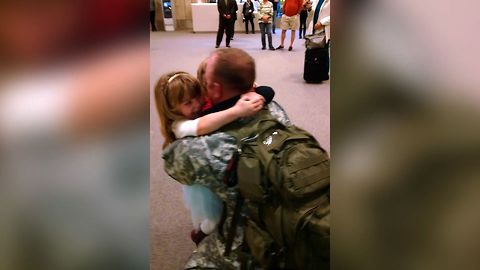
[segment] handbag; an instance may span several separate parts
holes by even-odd
[[[325,48],[326,46],[326,37],[324,29],[313,34],[307,35],[305,35],[305,46],[307,49],[320,48]]]

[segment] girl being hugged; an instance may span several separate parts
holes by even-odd
[[[225,125],[239,118],[250,116],[259,111],[264,106],[264,98],[259,95],[254,99],[251,94],[242,96],[234,106],[223,111],[213,113],[200,117],[202,108],[205,100],[202,96],[202,90],[201,83],[193,76],[185,72],[171,72],[160,77],[155,89],[155,100],[160,120],[161,132],[165,140],[163,145],[163,149],[175,140],[181,138],[188,136],[198,136],[207,134],[215,131]],[[192,185],[184,185],[183,188],[185,203],[188,209],[190,209],[194,228],[191,234],[192,241],[198,244],[207,235],[213,232],[221,218],[222,208],[222,203],[219,197],[206,187],[196,184]]]

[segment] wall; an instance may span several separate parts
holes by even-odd
[[[163,31],[165,30],[164,25],[163,16],[163,12],[162,1],[160,0],[155,0],[156,4],[156,21],[157,29],[161,31]]]
[[[192,18],[191,3],[203,2],[202,1],[192,0],[171,0],[173,4],[172,4],[175,21],[175,30],[193,30]],[[161,0],[156,0],[157,4],[157,26],[160,30],[164,30],[163,15],[163,9]]]
[[[193,29],[192,18],[191,3],[195,3],[198,1],[194,0],[176,0],[174,1],[175,5],[176,27],[177,30],[189,30]]]

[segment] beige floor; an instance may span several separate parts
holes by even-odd
[[[303,80],[304,47],[303,40],[295,40],[293,51],[261,51],[260,33],[255,34],[236,33],[231,45],[245,50],[255,58],[257,69],[257,84],[272,86],[276,93],[275,100],[283,106],[294,123],[312,133],[324,148],[330,151],[330,85],[329,81],[318,84],[306,84]],[[195,247],[189,236],[191,229],[189,214],[183,205],[181,187],[178,183],[167,177],[163,170],[163,162],[161,158],[161,145],[163,141],[159,131],[158,119],[153,101],[151,98],[150,155],[150,190],[151,202],[150,209],[151,249],[150,262],[152,270],[164,270],[181,269],[186,260]],[[153,32],[151,36],[151,66],[150,83],[152,91],[159,76],[167,72],[175,70],[181,70],[196,74],[197,65],[214,49],[216,33],[166,32]],[[280,30],[273,36],[273,42],[275,47],[280,44]],[[290,37],[287,33],[286,45]],[[221,46],[225,45],[224,40]]]

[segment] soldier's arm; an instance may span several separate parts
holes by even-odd
[[[210,188],[213,190],[224,187],[223,180],[227,164],[236,149],[236,143],[235,138],[222,132],[218,132],[210,135],[197,137],[188,137],[177,140],[168,146],[164,151],[163,155],[165,172],[180,183],[189,185],[194,184],[200,184]]]
[[[268,108],[270,112],[277,120],[285,125],[290,125],[292,124],[288,116],[283,108],[276,102],[272,100],[272,102],[268,104]]]

